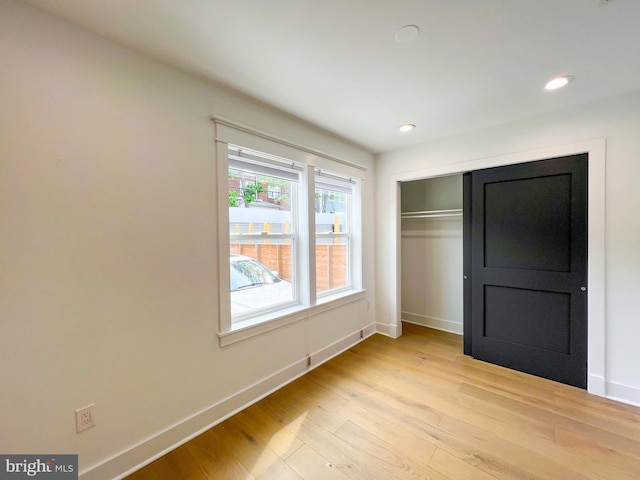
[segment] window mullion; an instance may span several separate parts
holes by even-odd
[[[266,240],[277,239],[292,239],[296,238],[294,234],[277,233],[248,233],[230,234],[229,237],[230,240],[261,240],[268,239]]]
[[[316,233],[316,238],[346,238],[350,237],[351,233],[337,233],[329,232],[327,233]]]
[[[308,165],[301,176],[300,209],[300,218],[299,222],[300,228],[300,270],[301,275],[299,284],[301,289],[300,298],[303,304],[308,305],[315,305],[316,301],[316,279],[315,275],[316,267],[315,236],[315,167]]]

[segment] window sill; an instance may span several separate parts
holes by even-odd
[[[359,301],[365,298],[365,290],[348,290],[324,297],[318,300],[317,304],[313,306],[295,306],[280,310],[276,312],[255,317],[235,324],[232,331],[218,333],[220,346],[223,347],[251,338],[333,309],[354,302]]]
[[[316,305],[309,308],[311,315],[315,315],[327,311],[365,298],[365,291],[361,290],[347,289],[349,290],[344,290],[328,295],[317,298]]]

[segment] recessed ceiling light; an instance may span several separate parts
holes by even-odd
[[[399,128],[401,132],[407,132],[412,130],[416,128],[417,127],[413,124],[408,124],[408,123],[400,126]]]
[[[418,26],[414,25],[406,25],[398,30],[395,35],[395,38],[398,43],[410,43],[416,40],[419,34],[420,30]]]
[[[575,77],[570,75],[566,75],[564,76],[556,77],[549,81],[545,86],[545,90],[554,90],[559,89],[564,87],[574,80]]]

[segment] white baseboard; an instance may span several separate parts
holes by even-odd
[[[463,335],[463,324],[459,322],[443,319],[403,311],[401,314],[402,321],[443,331],[460,335]]]
[[[607,381],[606,384],[606,398],[607,398],[632,405],[640,407],[640,388],[630,386]]]
[[[587,391],[591,394],[603,397],[607,396],[606,395],[606,384],[605,379],[601,376],[590,374],[588,374],[587,383]]]
[[[349,335],[328,346],[317,352],[311,353],[310,358],[311,360],[310,367],[305,370],[303,374],[342,353],[361,341],[377,332],[375,323],[371,323],[360,330]],[[299,374],[296,378],[300,376]]]
[[[389,324],[377,323],[376,325],[376,329],[377,333],[384,334],[382,335],[393,337],[392,332],[392,331],[395,332],[395,326],[393,326]]]
[[[376,332],[378,324],[372,323],[359,330],[311,354],[311,365],[307,367],[307,358],[301,359],[281,370],[183,420],[123,451],[109,459],[82,472],[78,477],[82,480],[93,480],[122,479],[155,460],[166,454],[221,422],[305,374],[309,371],[345,351]]]

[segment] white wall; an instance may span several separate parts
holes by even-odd
[[[361,327],[373,331],[374,311],[365,308],[373,298],[373,158],[370,153],[231,92],[199,81],[13,0],[0,0],[0,398],[0,450],[4,453],[79,453],[82,478],[112,478],[304,371],[308,352],[318,361],[358,341]],[[364,299],[223,349],[218,342],[217,230],[216,203],[212,113],[369,168],[364,182]],[[96,428],[75,434],[74,410],[95,401]]]
[[[640,205],[640,190],[638,186],[638,160],[640,156],[640,91],[623,96],[552,114],[476,131],[381,155],[376,158],[376,202],[378,208],[376,230],[376,275],[378,292],[392,292],[397,286],[389,280],[395,278],[395,262],[387,253],[395,241],[389,232],[395,221],[394,212],[390,211],[389,204],[398,194],[392,190],[392,179],[404,175],[411,179],[411,172],[426,169],[458,164],[523,152],[582,142],[600,138],[606,138],[606,205],[605,246],[606,266],[605,282],[606,288],[604,378],[607,396],[640,405],[640,351],[637,347],[637,340],[640,336],[640,324],[637,313],[640,309],[640,274],[640,216],[637,212]],[[394,324],[396,304],[394,296],[379,294],[377,306],[378,322],[389,323],[388,329],[392,332],[398,327]]]
[[[405,321],[458,334],[463,334],[463,235],[462,216],[458,217],[419,219],[402,219],[401,232],[401,317]]]

